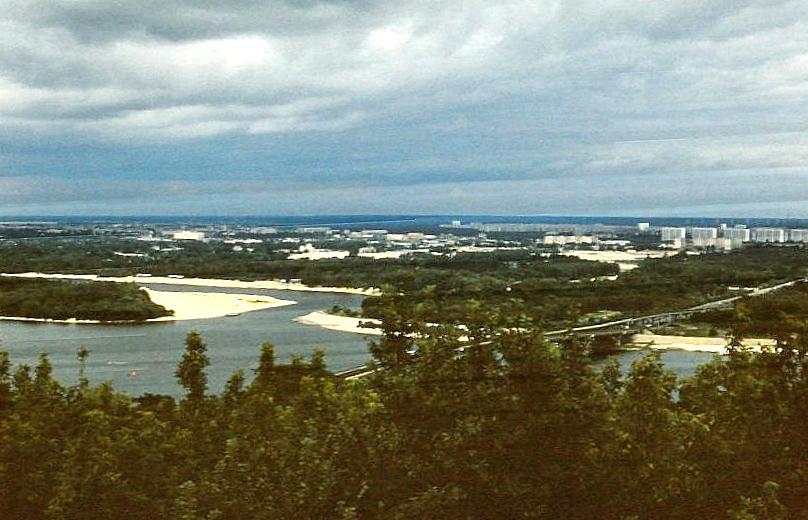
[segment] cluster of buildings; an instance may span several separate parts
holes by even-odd
[[[689,246],[696,248],[712,248],[724,250],[738,249],[748,242],[757,243],[782,243],[789,242],[808,243],[808,229],[791,229],[767,227],[759,227],[749,228],[744,225],[738,225],[731,227],[723,224],[719,227],[659,227],[661,241],[674,248],[683,248]]]

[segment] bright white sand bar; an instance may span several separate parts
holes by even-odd
[[[257,295],[219,293],[193,292],[154,291],[150,289],[141,289],[147,292],[153,302],[174,311],[174,315],[154,319],[149,321],[175,321],[205,319],[214,318],[277,307],[295,304],[296,302],[288,300],[283,300],[267,296]]]
[[[369,335],[382,335],[381,329],[375,327],[371,328],[362,327],[361,323],[370,323],[376,325],[380,324],[378,320],[363,318],[358,318],[332,315],[325,312],[316,311],[297,318],[294,320],[302,324],[319,326],[330,330]]]
[[[380,294],[378,290],[340,287],[315,287],[307,286],[301,283],[286,282],[275,280],[243,281],[239,280],[192,278],[152,276],[102,277],[90,274],[50,274],[30,272],[28,273],[0,274],[0,276],[27,278],[67,279],[94,281],[129,282],[148,285],[153,284],[177,285],[224,288],[286,290],[310,292],[323,292],[368,295]]]

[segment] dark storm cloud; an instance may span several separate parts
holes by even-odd
[[[675,3],[622,0],[463,2],[346,2],[0,0],[0,181],[0,213],[58,203],[63,210],[83,201],[140,204],[192,212],[209,206],[214,192],[255,199],[253,206],[301,209],[283,202],[293,195],[311,200],[311,211],[377,211],[385,207],[433,212],[450,207],[469,212],[483,206],[496,213],[496,200],[520,200],[518,212],[609,212],[613,209],[748,204],[748,193],[773,193],[768,187],[787,178],[792,188],[777,196],[808,199],[806,122],[808,113],[808,1],[683,0]],[[712,188],[699,197],[673,187],[700,178]],[[649,186],[670,194],[663,202],[642,191]],[[404,199],[392,186],[410,186]]]

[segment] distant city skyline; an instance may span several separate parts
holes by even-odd
[[[808,0],[642,2],[638,0],[457,2],[226,2],[219,0],[144,2],[4,0],[0,12],[0,215],[242,215],[449,214],[808,218]]]

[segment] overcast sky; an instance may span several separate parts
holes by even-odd
[[[0,214],[199,214],[442,213],[808,217],[808,0],[715,0],[435,1],[123,0],[0,0]]]

